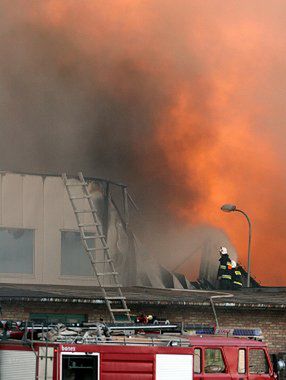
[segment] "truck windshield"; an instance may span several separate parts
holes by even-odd
[[[213,349],[205,349],[204,372],[207,373],[224,373],[226,368],[221,350],[222,349],[215,348]]]
[[[262,374],[269,373],[269,364],[264,350],[262,349],[250,349],[249,352],[249,373],[252,374]]]

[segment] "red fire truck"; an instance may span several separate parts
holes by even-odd
[[[184,336],[180,338],[176,336],[152,338],[148,337],[141,338],[137,337],[115,337],[111,340],[96,344],[75,344],[35,342],[31,344],[10,340],[3,341],[0,345],[0,378],[4,380],[133,380],[229,380],[251,380],[276,379],[277,375],[274,372],[267,348],[265,343],[240,337],[203,336]]]
[[[201,380],[205,380],[209,379],[216,380],[231,380],[229,379],[244,380],[272,379],[276,378],[266,344],[263,342],[245,338],[213,336],[196,336],[190,338],[191,345],[194,357],[193,372],[194,370],[194,379]]]
[[[127,341],[117,341],[101,344],[64,344],[56,343],[50,344],[38,343],[28,346],[16,341],[10,341],[0,344],[0,380],[119,380],[188,380],[193,379],[193,360],[192,349],[185,347],[172,347],[172,341],[155,342],[149,339],[144,339],[140,342],[131,338]]]

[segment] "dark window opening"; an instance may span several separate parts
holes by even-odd
[[[93,355],[84,355],[62,355],[62,380],[99,380],[98,371],[98,356]]]
[[[93,276],[94,274],[92,266],[89,258],[82,245],[81,237],[79,232],[75,231],[61,231],[61,275],[78,276]],[[89,245],[90,247],[94,247],[94,242],[90,240]],[[85,234],[88,236],[91,234],[87,233]]]
[[[34,270],[34,230],[27,229],[9,228],[0,228],[0,263],[1,261],[0,272],[3,273],[10,273],[33,274]]]

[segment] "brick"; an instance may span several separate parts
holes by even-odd
[[[271,353],[286,352],[286,310],[260,310],[231,308],[231,309],[217,307],[217,314],[220,326],[226,328],[240,327],[251,328],[256,327],[261,328],[263,334],[268,344]],[[98,321],[100,317],[109,322],[109,317],[106,307],[103,305],[60,303],[27,302],[19,303],[11,301],[9,302],[2,302],[2,314],[1,319],[24,320],[28,320],[31,313],[82,314],[86,314],[88,321],[93,322]],[[179,307],[167,305],[158,305],[154,307],[150,306],[139,305],[131,306],[132,314],[136,315],[143,311],[147,314],[153,314],[160,318],[166,318],[175,322],[185,322],[197,324],[206,324],[215,325],[215,320],[210,306],[189,306]]]

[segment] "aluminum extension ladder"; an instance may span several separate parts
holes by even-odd
[[[130,314],[126,302],[126,297],[123,297],[122,286],[119,282],[119,274],[115,269],[114,263],[110,255],[106,238],[103,232],[103,228],[101,223],[90,192],[88,188],[89,183],[84,178],[82,172],[79,172],[77,180],[68,178],[66,172],[61,175],[66,188],[76,219],[78,225],[82,243],[85,250],[89,258],[95,275],[102,292],[105,302],[110,314],[112,322],[125,323],[131,321]],[[114,307],[114,304],[119,305]]]

